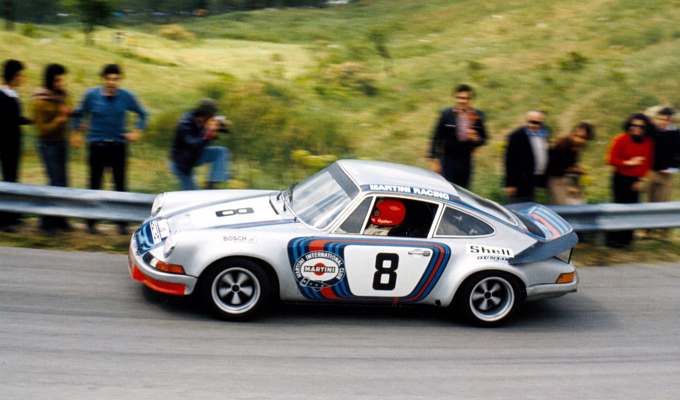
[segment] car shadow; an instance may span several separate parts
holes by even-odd
[[[387,306],[367,305],[344,305],[328,303],[285,303],[273,300],[266,311],[252,321],[264,324],[283,324],[293,322],[298,325],[336,325],[362,323],[369,320],[373,324],[382,324],[386,326],[417,325],[464,327],[472,327],[457,310],[450,308],[442,308],[414,305]],[[522,307],[508,323],[496,329],[526,329],[546,331],[573,332],[595,330],[616,326],[616,320],[595,300],[585,296],[567,296],[557,299],[548,299],[525,303]],[[162,294],[145,286],[141,289],[143,301],[165,313],[182,318],[200,320],[217,320],[211,314],[205,311],[197,296],[181,296]]]

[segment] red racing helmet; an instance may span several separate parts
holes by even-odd
[[[395,226],[400,224],[404,220],[405,214],[405,206],[400,200],[392,199],[379,199],[376,204],[373,212],[371,216],[371,223],[380,226]]]

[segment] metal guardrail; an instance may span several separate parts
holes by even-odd
[[[141,222],[150,215],[150,208],[156,195],[148,194],[57,187],[16,183],[0,182],[0,211],[5,211],[21,213],[116,221]],[[680,202],[664,202],[656,203],[618,204],[610,203],[576,206],[548,206],[570,223],[576,232],[602,232],[619,230],[665,228],[680,227]]]
[[[0,182],[0,211],[4,211],[29,214],[56,216],[114,221],[141,222],[149,216],[151,206],[156,195],[136,193],[59,187],[5,182]]]
[[[680,201],[672,202],[643,203],[629,204],[606,203],[576,206],[548,206],[554,211],[571,224],[576,232],[601,232],[622,230],[666,228],[680,227]]]

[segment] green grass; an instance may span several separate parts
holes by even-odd
[[[61,62],[69,68],[69,87],[75,103],[86,88],[98,84],[101,65],[111,62],[121,63],[126,71],[124,86],[135,91],[151,113],[151,124],[142,141],[131,146],[129,190],[156,193],[177,188],[165,165],[176,118],[202,96],[218,97],[234,124],[234,133],[217,141],[232,148],[237,184],[257,188],[281,188],[306,176],[316,169],[294,163],[290,152],[305,149],[316,155],[378,159],[425,167],[430,136],[439,110],[452,104],[451,88],[460,83],[470,83],[476,90],[475,106],[486,111],[490,142],[477,152],[473,191],[501,202],[503,144],[507,134],[519,125],[526,109],[545,109],[554,137],[565,133],[582,119],[595,124],[597,138],[585,151],[582,162],[591,169],[585,196],[590,203],[610,201],[609,184],[611,169],[602,163],[607,145],[629,114],[660,103],[680,108],[680,51],[680,9],[672,0],[516,1],[428,0],[366,0],[332,8],[267,10],[190,19],[181,25],[197,39],[177,42],[158,36],[159,25],[122,27],[134,43],[113,44],[113,29],[98,29],[94,47],[87,47],[77,25],[34,26],[29,37],[16,33],[0,32],[0,51],[4,57],[26,61],[29,80],[22,92],[25,104],[32,89],[39,85],[42,68],[49,62]],[[34,133],[27,128],[21,180],[30,183],[45,183],[44,173],[32,145]],[[85,153],[83,149],[73,151],[70,166],[73,186],[86,187]],[[382,57],[368,36],[377,30],[386,34],[389,59]]]

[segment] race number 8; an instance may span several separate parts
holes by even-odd
[[[375,266],[376,270],[374,274],[373,285],[373,289],[386,291],[393,290],[396,286],[397,273],[399,257],[398,254],[388,253],[378,253]]]

